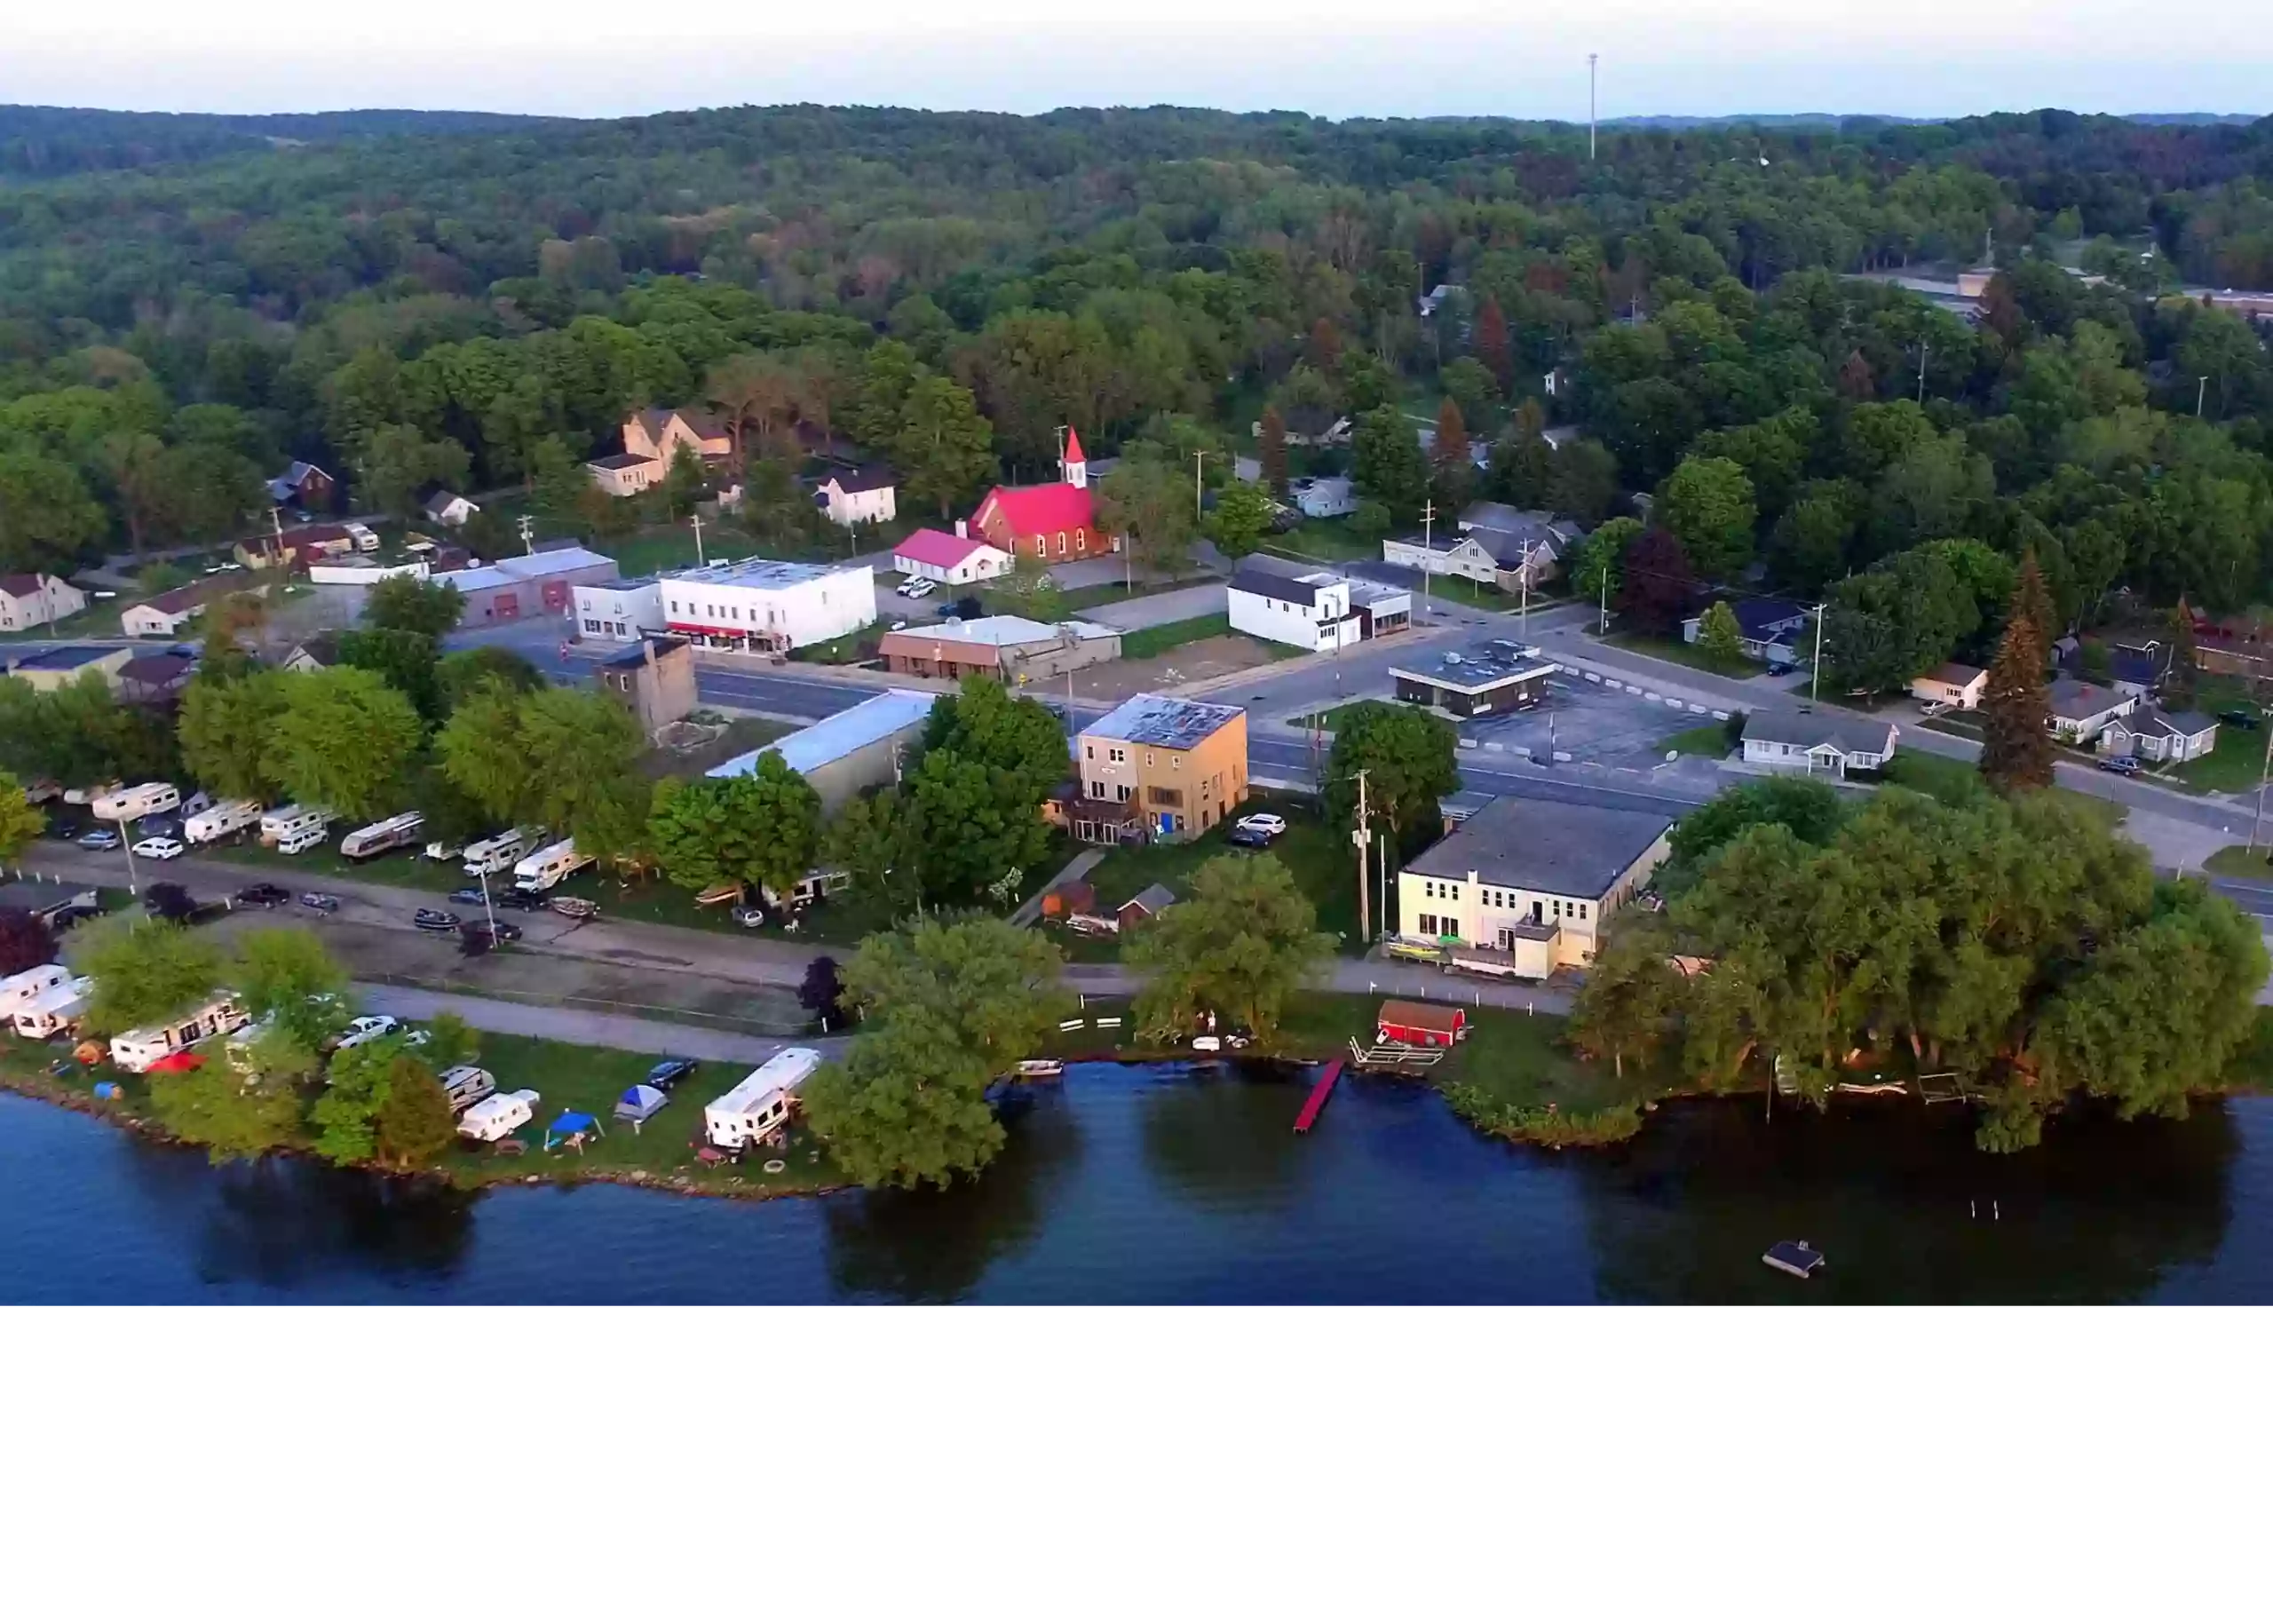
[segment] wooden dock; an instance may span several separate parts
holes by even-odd
[[[1343,1062],[1337,1058],[1327,1063],[1321,1075],[1306,1099],[1294,1124],[1295,1133],[1307,1133],[1317,1121],[1342,1073]]]

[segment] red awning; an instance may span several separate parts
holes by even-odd
[[[203,1065],[202,1058],[187,1050],[180,1050],[165,1056],[154,1062],[146,1069],[149,1072],[189,1072]]]

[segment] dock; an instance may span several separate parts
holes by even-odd
[[[1327,1063],[1323,1072],[1306,1099],[1294,1124],[1295,1133],[1307,1133],[1315,1123],[1327,1101],[1342,1071],[1343,1063],[1338,1058]]]

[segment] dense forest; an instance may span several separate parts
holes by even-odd
[[[628,408],[659,400],[717,403],[768,462],[800,424],[892,454],[923,501],[946,509],[990,477],[1046,469],[1065,422],[1100,450],[1239,443],[1263,407],[1358,416],[1351,460],[1373,522],[1411,523],[1422,502],[1490,495],[1601,519],[1636,514],[1615,560],[1645,616],[1651,581],[1746,577],[1810,593],[1841,581],[1853,656],[1942,638],[1902,621],[1922,595],[1970,630],[2007,581],[1997,566],[2034,550],[2067,619],[2089,618],[2119,591],[2222,612],[2265,598],[2273,581],[2273,376],[2258,329],[2184,287],[2273,287],[2273,124],[2147,123],[2049,112],[1941,122],[1610,129],[1590,162],[1583,128],[1485,120],[1349,121],[1177,110],[1070,110],[1036,118],[791,107],[588,123],[370,113],[207,121],[47,109],[0,110],[0,569],[68,566],[107,550],[231,535],[263,504],[257,479],[297,456],[342,473],[362,504],[386,508],[426,478],[550,490],[564,510]],[[1861,273],[1978,263],[2000,267],[1977,323]],[[1488,468],[1416,462],[1388,426],[1415,416],[1495,442]]]

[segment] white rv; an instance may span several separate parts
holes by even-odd
[[[181,794],[173,784],[153,781],[119,789],[96,799],[91,805],[91,815],[101,821],[120,822],[177,810],[181,805]]]
[[[364,860],[392,850],[418,844],[424,828],[423,814],[413,811],[354,830],[344,837],[340,844],[341,856],[349,860]]]
[[[499,1141],[533,1120],[533,1108],[541,1097],[536,1090],[522,1089],[503,1094],[495,1094],[469,1108],[457,1123],[457,1132],[464,1137],[485,1143]]]
[[[191,844],[208,844],[258,826],[262,819],[262,810],[257,802],[247,800],[231,800],[222,802],[186,819],[183,828],[183,838]]]
[[[303,842],[312,834],[321,840],[332,817],[329,809],[292,804],[269,811],[260,817],[258,828],[261,844],[282,846],[288,843]],[[306,850],[305,844],[297,844],[296,850]]]
[[[111,1059],[123,1069],[138,1073],[146,1072],[159,1061],[214,1034],[234,1032],[248,1024],[249,1017],[234,993],[219,992],[209,1002],[164,1024],[119,1034],[111,1040]]]
[[[852,883],[852,875],[845,870],[814,870],[797,882],[786,900],[800,907],[848,888]],[[771,888],[761,887],[761,892],[768,906],[779,908],[784,905],[784,898]]]
[[[705,1137],[717,1149],[736,1149],[785,1128],[802,1086],[821,1065],[820,1054],[810,1049],[783,1049],[725,1094],[704,1107]]]
[[[61,797],[67,804],[89,805],[116,792],[123,787],[114,781],[84,788],[66,788]]]
[[[534,828],[514,828],[496,836],[471,843],[464,848],[463,867],[466,875],[476,875],[499,873],[511,868],[527,851],[539,834]]]
[[[46,963],[0,979],[0,1019],[10,1018],[20,1010],[36,1002],[56,987],[66,985],[72,979],[72,972],[61,963]]]
[[[495,1077],[488,1072],[470,1065],[463,1065],[447,1069],[439,1078],[454,1112],[462,1113],[479,1104],[496,1093]]]
[[[92,978],[81,976],[52,986],[28,1003],[19,1006],[12,1016],[14,1029],[20,1036],[32,1040],[43,1040],[75,1032],[83,1017],[94,984]]]
[[[590,864],[594,859],[579,854],[572,839],[557,842],[522,860],[514,867],[514,888],[526,893],[549,891],[571,874]]]

